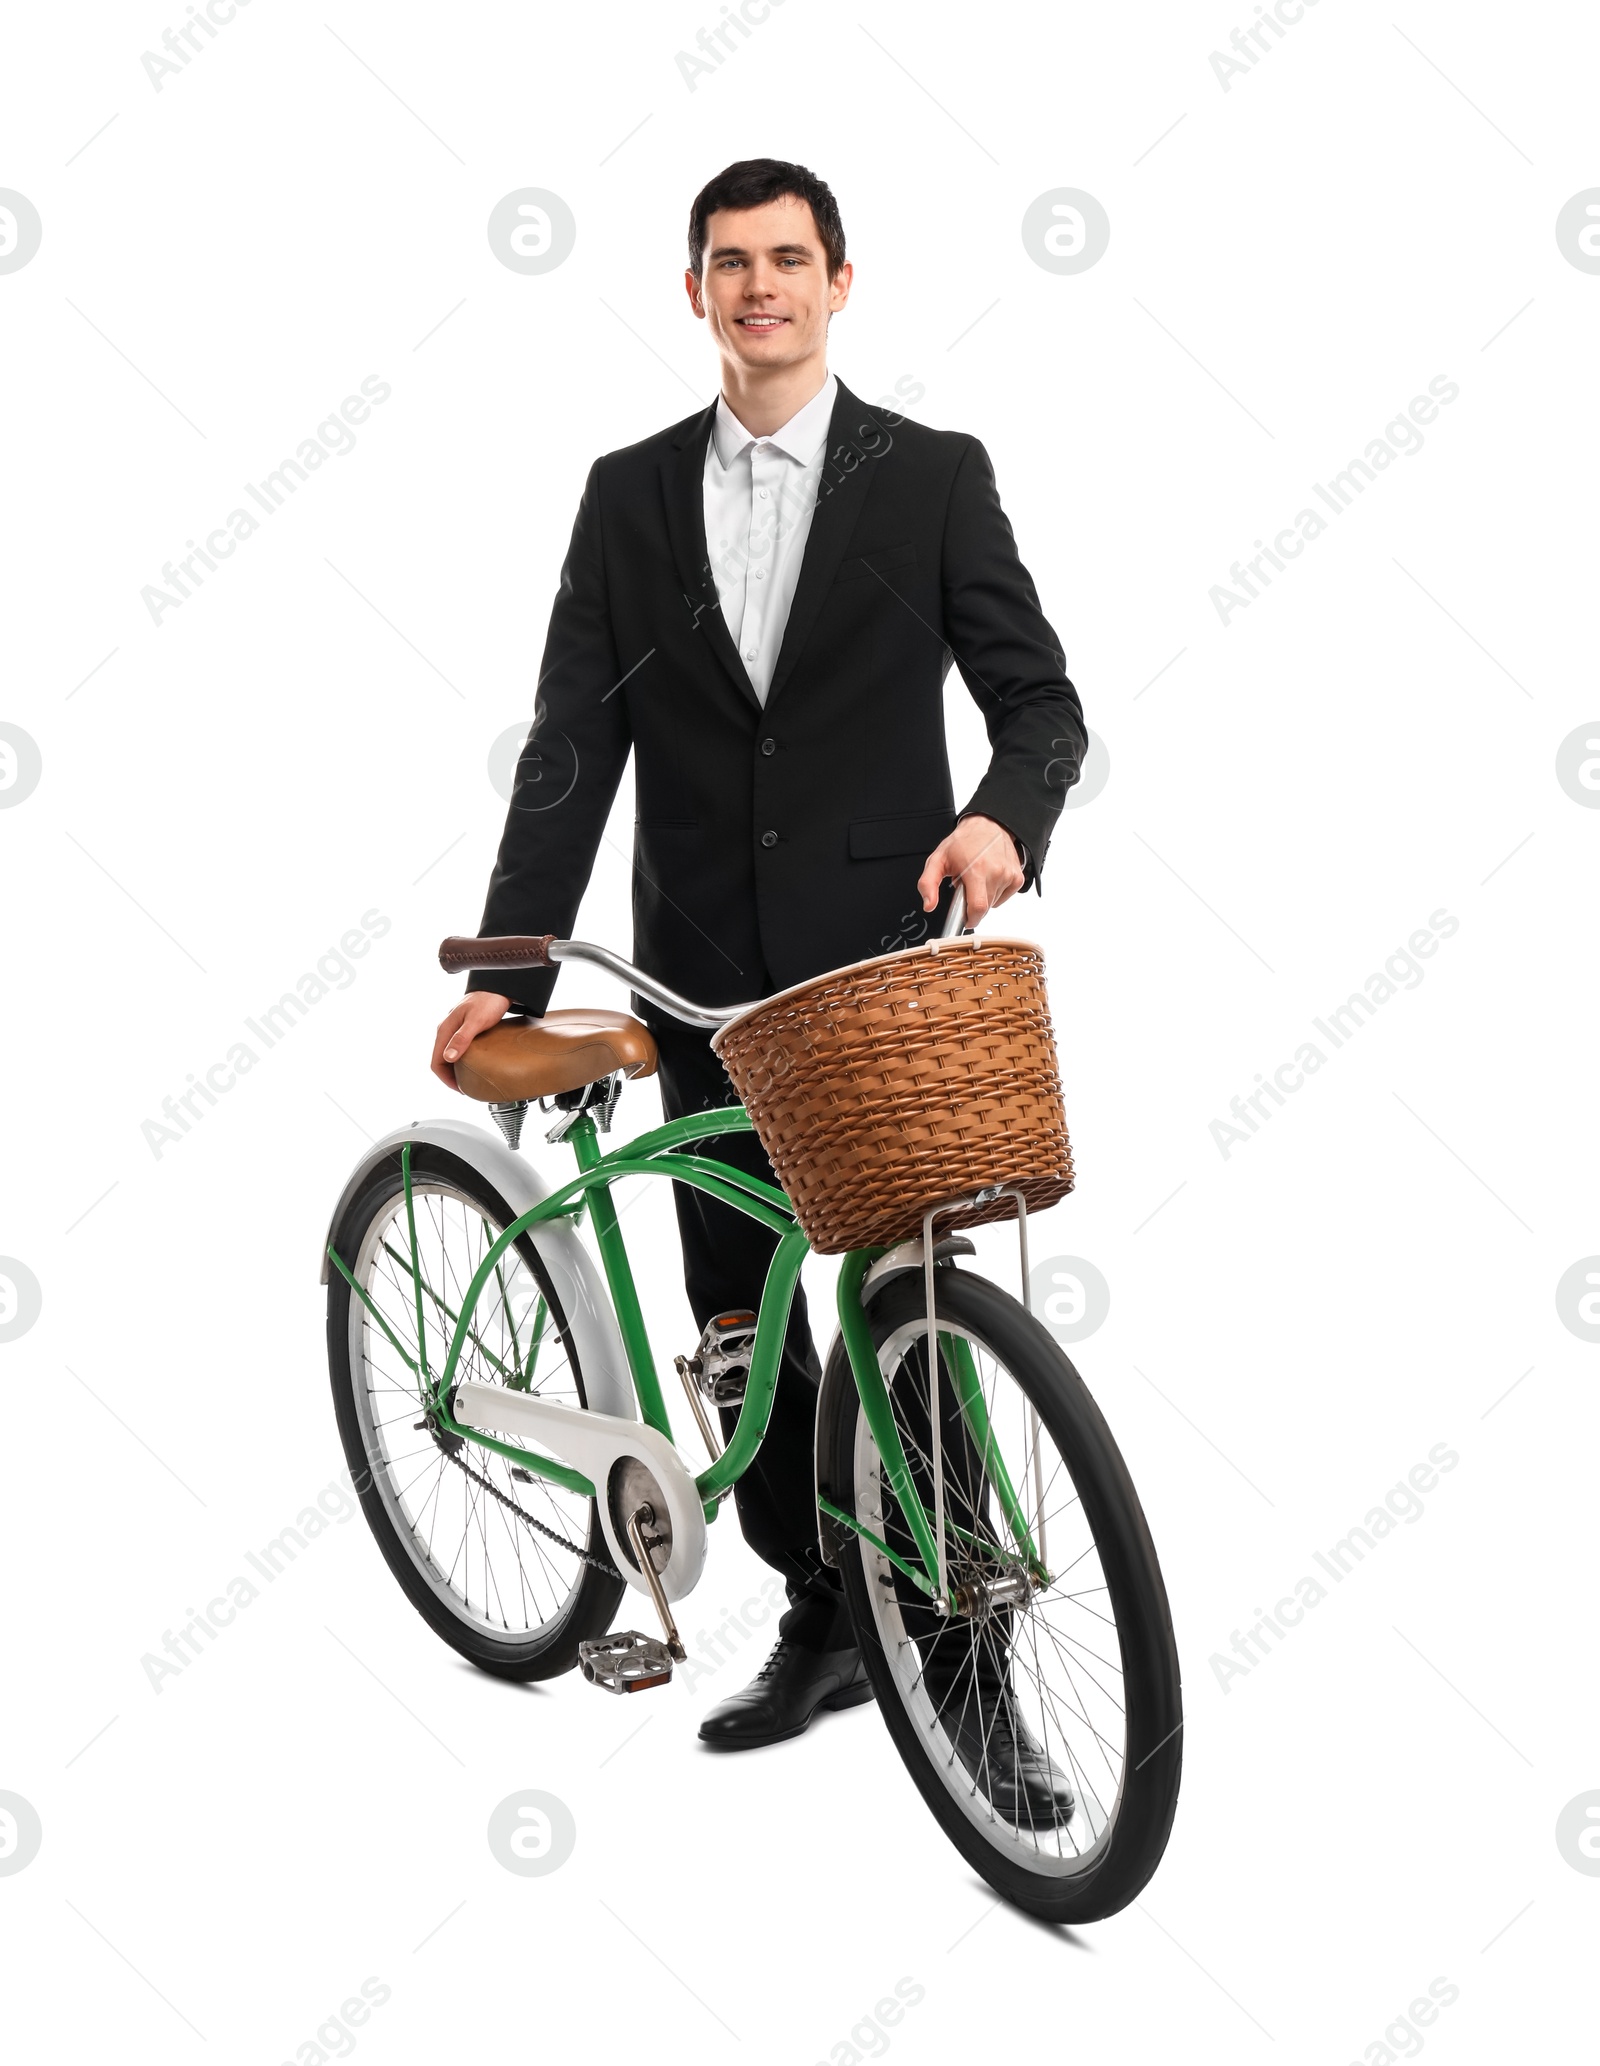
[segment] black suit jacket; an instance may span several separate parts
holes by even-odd
[[[986,451],[972,436],[932,430],[865,404],[839,384],[818,498],[767,703],[761,707],[726,627],[706,549],[702,470],[715,407],[596,462],[588,475],[551,619],[536,700],[481,924],[482,934],[570,932],[620,778],[633,751],[637,794],[633,881],[634,961],[694,1000],[732,1004],[930,935],[940,915],[923,916],[915,884],[927,855],[963,814],[985,813],[1024,842],[1033,883],[1086,743],[1080,704],[1000,504]],[[953,659],[984,717],[992,754],[958,814],[944,739],[942,685]],[[475,972],[468,987],[502,991],[535,1016],[548,1008],[555,972]]]

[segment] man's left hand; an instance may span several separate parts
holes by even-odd
[[[1024,886],[1024,872],[1011,833],[988,817],[974,814],[962,820],[929,856],[918,885],[925,913],[935,909],[944,880],[959,880],[965,888],[967,924],[975,925]]]

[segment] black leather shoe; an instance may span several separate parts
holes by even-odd
[[[769,1745],[804,1733],[819,1708],[839,1710],[862,1704],[874,1696],[856,1647],[821,1652],[804,1649],[786,1639],[780,1639],[752,1683],[709,1710],[697,1731],[701,1740],[716,1749],[733,1750]]]
[[[1065,1827],[1076,1808],[1075,1797],[1063,1769],[1034,1738],[1009,1699],[990,1689],[974,1688],[969,1682],[963,1694],[954,1693],[940,1716],[952,1739],[957,1757],[997,1815],[1021,1831]]]

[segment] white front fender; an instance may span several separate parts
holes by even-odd
[[[625,1419],[638,1419],[637,1404],[623,1346],[603,1277],[570,1223],[558,1219],[529,1230],[529,1237],[548,1271],[571,1330],[589,1408]],[[328,1247],[348,1205],[381,1165],[392,1158],[398,1167],[399,1151],[407,1141],[437,1146],[469,1165],[520,1216],[550,1194],[534,1169],[499,1138],[464,1120],[445,1119],[420,1122],[397,1130],[376,1143],[354,1168],[335,1206],[322,1244],[320,1282],[329,1281]]]

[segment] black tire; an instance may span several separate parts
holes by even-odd
[[[626,1586],[526,1528],[504,1504],[508,1499],[607,1563],[610,1559],[595,1504],[565,1493],[559,1508],[542,1480],[526,1486],[512,1478],[506,1461],[469,1443],[457,1452],[465,1463],[497,1487],[498,1501],[465,1478],[442,1443],[424,1431],[415,1446],[440,1450],[439,1481],[450,1482],[447,1466],[463,1476],[464,1497],[481,1507],[485,1540],[492,1525],[541,1561],[554,1604],[563,1574],[572,1572],[571,1592],[536,1626],[494,1628],[486,1582],[484,1612],[472,1612],[470,1598],[456,1596],[443,1569],[424,1556],[416,1533],[405,1525],[400,1489],[363,1398],[379,1397],[364,1372],[373,1367],[356,1347],[354,1319],[360,1317],[366,1342],[379,1336],[343,1275],[329,1262],[327,1333],[330,1374],[340,1437],[364,1514],[389,1568],[424,1621],[461,1655],[492,1676],[516,1680],[549,1679],[574,1667],[580,1642],[608,1631]],[[429,1197],[459,1200],[465,1227],[474,1211],[498,1234],[516,1217],[509,1205],[471,1165],[433,1144],[418,1142],[412,1147],[411,1170],[421,1249]],[[404,1193],[398,1148],[351,1200],[334,1232],[334,1250],[356,1271],[371,1234],[379,1233]],[[587,1406],[577,1349],[550,1277],[532,1242],[524,1236],[514,1246],[548,1308],[547,1338],[559,1343],[570,1377],[561,1394]],[[428,1331],[430,1366],[436,1372],[443,1359],[431,1326]],[[487,1367],[464,1370],[463,1375],[493,1378]],[[400,1336],[414,1352],[416,1325]]]
[[[1030,1914],[1061,1924],[1098,1920],[1126,1906],[1147,1884],[1165,1850],[1176,1807],[1181,1766],[1181,1680],[1168,1603],[1153,1543],[1135,1489],[1105,1421],[1069,1360],[1047,1331],[1016,1301],[984,1280],[945,1264],[936,1270],[936,1311],[941,1327],[958,1330],[1011,1380],[1019,1418],[1030,1403],[1054,1452],[1053,1472],[1067,1472],[1077,1511],[1052,1524],[1069,1554],[1087,1532],[1105,1584],[1076,1590],[1094,1571],[1083,1551],[1066,1591],[1059,1571],[1051,1587],[990,1624],[1010,1688],[1029,1616],[1060,1610],[1062,1628],[1080,1629],[1088,1595],[1107,1594],[1114,1632],[1095,1632],[1082,1655],[1101,1660],[1087,1668],[1097,1684],[1111,1676],[1093,1642],[1120,1653],[1123,1739],[1113,1801],[1100,1801],[1111,1779],[1099,1779],[1092,1805],[1075,1778],[1077,1836],[1070,1817],[1061,1826],[1082,1857],[1052,1856],[1038,1829],[998,1819],[945,1724],[929,1635],[980,1655],[980,1635],[972,1623],[936,1622],[918,1593],[859,1534],[823,1517],[824,1543],[835,1553],[880,1711],[912,1779],[956,1848],[1003,1897]],[[847,1353],[837,1340],[823,1380],[818,1417],[818,1490],[855,1518],[858,1484],[893,1547],[900,1511],[881,1481]],[[888,1278],[867,1306],[872,1338],[882,1361],[888,1343],[890,1397],[926,1402],[925,1294],[921,1270]],[[1068,1673],[1081,1656],[1058,1637],[1054,1646]],[[1112,1769],[1104,1727],[1092,1730],[1093,1747]],[[1087,1722],[1099,1701],[1073,1680]],[[951,1436],[946,1433],[946,1484],[951,1483]],[[899,1546],[909,1550],[909,1533],[899,1524]]]

